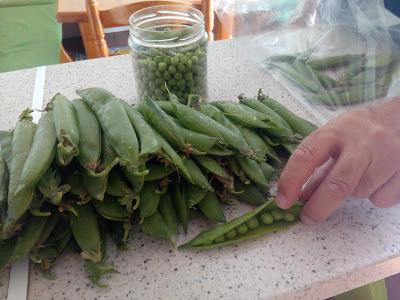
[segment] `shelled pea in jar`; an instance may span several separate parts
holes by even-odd
[[[134,13],[130,18],[130,32],[129,43],[138,93],[138,100],[141,101],[146,95],[157,101],[168,100],[168,91],[178,96],[179,100],[183,103],[187,102],[189,95],[195,94],[203,97],[207,97],[207,35],[205,31],[203,14],[198,10],[189,6],[162,5],[146,8]]]

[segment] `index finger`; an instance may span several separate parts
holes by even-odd
[[[298,146],[288,161],[286,166],[284,169],[278,182],[277,202],[278,206],[284,209],[290,208],[300,195],[303,186],[317,168],[324,164],[329,158],[337,155],[341,148],[342,143],[338,134],[334,130],[322,128],[316,131],[308,137],[300,144]]]

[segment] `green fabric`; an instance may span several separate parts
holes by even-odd
[[[0,72],[3,72],[45,65],[55,64],[59,63],[61,40],[61,25],[56,20],[57,0],[0,0]]]

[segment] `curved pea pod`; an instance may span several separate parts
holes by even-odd
[[[67,220],[61,215],[61,216],[58,221],[50,236],[48,237],[47,242],[48,243],[54,243],[61,240],[65,239],[66,237],[67,236],[71,234],[70,226]]]
[[[209,219],[216,222],[226,222],[226,219],[224,215],[222,207],[218,199],[216,194],[213,192],[208,192],[204,198],[198,203],[198,206],[202,213]]]
[[[119,99],[118,99],[109,92],[100,88],[89,88],[77,91],[77,92],[95,113],[99,121],[104,134],[115,151],[118,155],[120,159],[119,163],[123,166],[129,166],[137,173],[136,169],[140,163],[139,160],[139,146],[136,134],[123,105]]]
[[[361,72],[365,69],[366,62],[366,58],[365,57],[361,57],[352,61],[352,62],[343,68],[343,72],[341,76],[339,78],[339,82],[344,83],[346,82]]]
[[[177,229],[178,219],[177,213],[173,202],[171,197],[168,192],[160,196],[161,197],[159,205],[159,212],[165,223],[166,224],[170,234],[169,239],[173,246],[177,245],[176,244]]]
[[[187,202],[184,198],[182,193],[181,186],[177,180],[172,184],[171,196],[173,200],[174,205],[176,209],[178,217],[181,223],[185,233],[187,232],[188,221],[189,217],[189,210]]]
[[[240,166],[246,175],[254,182],[263,186],[267,186],[268,182],[263,173],[257,162],[246,157],[237,157],[238,162]]]
[[[264,175],[267,180],[267,181],[271,181],[277,179],[278,173],[277,169],[276,169],[272,166],[265,162],[260,162],[259,165]]]
[[[195,148],[201,151],[205,151],[206,152],[213,147],[218,144],[218,139],[215,137],[210,137],[210,136],[195,132],[187,129],[179,125],[179,128],[183,138],[184,138],[185,142],[189,144]]]
[[[60,218],[60,216],[58,213],[54,212],[52,212],[52,214],[48,217],[45,225],[42,231],[41,232],[39,237],[36,243],[36,246],[40,246],[46,243],[46,242],[56,227]]]
[[[213,189],[209,183],[207,178],[203,173],[196,163],[191,159],[187,158],[183,160],[185,165],[189,172],[195,184],[202,188],[212,191],[213,191]]]
[[[6,209],[8,189],[9,175],[5,160],[1,152],[1,145],[0,148],[0,224],[2,224],[3,223],[6,216]]]
[[[79,150],[78,146],[79,142],[79,132],[77,120],[74,109],[71,103],[67,98],[60,94],[56,94],[52,100],[55,126],[57,135],[58,142],[57,149],[57,161],[61,166],[65,166],[69,164],[75,156],[79,155]]]
[[[61,178],[59,172],[55,169],[49,168],[41,179],[38,184],[38,188],[43,195],[46,199],[48,201],[55,205],[60,205],[64,194],[68,192],[71,188],[68,184],[61,185]]]
[[[21,174],[25,163],[30,151],[32,144],[34,136],[36,125],[32,121],[31,113],[31,109],[26,109],[21,115],[17,124],[13,132],[11,148],[11,164],[9,168],[9,175],[8,198],[8,206],[12,207],[17,187],[20,181]]]
[[[270,120],[278,126],[282,131],[282,136],[289,138],[287,139],[292,139],[294,134],[294,133],[289,124],[277,113],[272,109],[265,105],[264,105],[259,101],[255,99],[246,98],[242,98],[238,101],[243,104],[255,110],[268,116]]]
[[[255,128],[268,128],[270,127],[267,123],[269,120],[268,116],[261,113],[251,108],[246,106],[239,103],[231,102],[221,102],[211,102],[212,105],[214,105],[223,111],[227,117],[240,124],[244,126]]]
[[[148,171],[149,169],[149,174],[146,175],[144,179],[145,183],[147,181],[153,181],[162,179],[166,177],[175,171],[175,170],[171,165],[167,165],[160,163],[153,162],[149,162],[147,165]]]
[[[16,241],[16,237],[14,237],[9,239],[3,240],[0,241],[0,270],[7,266],[10,261],[11,258],[14,250]]]
[[[189,208],[193,207],[199,203],[206,195],[208,191],[207,189],[204,189],[196,185],[191,184],[185,181],[182,184],[182,195],[186,202],[188,207]]]
[[[27,256],[38,240],[46,224],[48,217],[44,217],[30,216],[24,227],[24,229],[20,235],[17,238],[14,250],[10,260],[10,262],[15,262],[26,256]]]
[[[136,108],[129,106],[126,102],[121,100],[124,105],[125,109],[132,124],[139,137],[140,147],[140,156],[144,156],[157,153],[161,149],[161,145],[155,135],[154,130],[150,127],[141,114]]]
[[[245,182],[248,181],[245,174],[242,169],[236,157],[234,156],[229,156],[231,157],[227,157],[226,160],[228,164],[229,168],[232,172],[235,175]]]
[[[175,116],[174,110],[174,106],[173,102],[169,101],[157,101],[157,103],[161,109],[169,115],[171,116]]]
[[[237,125],[238,129],[240,130],[243,136],[246,140],[248,144],[252,149],[255,154],[254,158],[258,161],[264,161],[266,158],[267,153],[269,150],[268,146],[266,144],[260,136],[253,130],[247,127],[242,126],[238,124]]]
[[[276,209],[275,201],[271,199],[253,210],[248,212],[241,216],[231,220],[231,221],[217,225],[200,233],[190,241],[180,246],[179,248],[189,248],[197,250],[205,250],[234,244],[246,240],[251,239],[270,233],[286,229],[297,222],[290,221],[276,221],[270,218],[267,221],[263,214]]]
[[[235,154],[235,152],[221,145],[216,145],[208,150],[207,152],[209,155],[220,156],[224,157],[225,156],[231,156]]]
[[[196,156],[194,157],[198,164],[205,170],[213,174],[226,179],[231,179],[230,175],[222,168],[220,163],[213,158],[209,156]]]
[[[333,56],[324,58],[314,59],[310,61],[308,61],[308,63],[313,69],[322,71],[325,70],[344,66],[349,64],[355,60],[359,59],[365,56],[363,55],[365,54],[345,54],[343,55]]]
[[[207,135],[216,137],[226,145],[230,146],[236,149],[241,153],[245,155],[251,154],[251,149],[247,147],[246,142],[242,137],[231,130],[225,127],[210,117],[185,105],[179,104],[175,104],[176,115],[180,122],[184,127],[188,128],[193,131]]]
[[[130,216],[128,211],[127,211],[126,207],[120,204],[117,198],[109,196],[106,196],[103,201],[94,201],[92,202],[98,214],[102,216],[103,218],[115,221],[128,221]]]
[[[11,161],[12,157],[11,153],[12,143],[12,132],[10,131],[0,131],[0,146],[1,152],[6,163],[8,170],[10,169],[11,165]]]
[[[79,141],[78,146],[79,150],[78,159],[80,163],[83,167],[87,169],[96,170],[100,161],[101,151],[101,128],[98,119],[94,113],[85,102],[81,99],[76,99],[71,102],[75,112],[79,134]]]
[[[53,113],[51,110],[43,113],[41,118],[38,123],[31,148],[20,177],[20,181],[15,194],[15,199],[8,208],[7,217],[3,231],[11,230],[11,228],[28,210],[33,197],[33,193],[36,186],[47,170],[50,166],[53,160],[55,155],[56,135],[53,118]]]
[[[243,184],[243,183],[239,181],[235,181],[235,190],[239,191],[243,191],[242,192],[237,194],[237,196],[240,200],[252,205],[258,206],[263,204],[268,201],[268,197],[267,197],[260,192],[255,185],[251,183],[249,184]]]
[[[107,175],[100,177],[93,177],[89,175],[85,172],[83,172],[82,175],[82,179],[84,190],[84,192],[88,194],[89,196],[95,200],[102,201],[103,201],[107,188],[108,184],[108,175]]]
[[[145,183],[140,193],[140,198],[139,209],[141,217],[144,218],[148,217],[152,215],[156,212],[160,200],[160,196],[157,192],[158,187],[156,183],[154,181],[150,181]]]
[[[168,227],[168,226],[158,211],[157,209],[154,214],[143,219],[143,220],[140,225],[142,231],[147,234],[158,238],[169,239],[171,239],[171,233]]]
[[[164,155],[168,161],[177,167],[177,168],[185,179],[194,184],[194,181],[185,164],[183,160],[176,152],[172,147],[161,135],[156,132],[156,135],[161,144]]]
[[[157,132],[163,136],[167,141],[180,149],[185,149],[186,145],[184,140],[180,133],[179,129],[175,123],[175,122],[171,120],[169,116],[160,108],[156,102],[147,97],[146,96],[144,100],[138,107],[139,111]]]
[[[90,260],[96,263],[102,260],[101,246],[101,242],[100,231],[97,218],[95,212],[91,203],[88,203],[84,205],[78,205],[74,207],[78,214],[77,216],[72,216],[70,223],[72,233],[74,238],[82,251],[81,254],[84,259]]]
[[[294,132],[298,134],[304,138],[310,134],[318,128],[317,126],[310,122],[296,115],[284,106],[275,100],[271,98],[265,96],[260,93],[259,94],[259,99],[262,103],[275,111],[290,125]]]

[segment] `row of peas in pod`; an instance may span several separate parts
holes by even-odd
[[[175,247],[179,228],[186,232],[191,220],[199,217],[216,224],[216,228],[207,230],[186,244],[185,248],[207,249],[226,245],[286,228],[296,221],[300,208],[299,204],[285,212],[277,208],[273,199],[268,197],[270,184],[275,179],[287,158],[301,140],[317,127],[297,116],[276,101],[259,93],[257,98],[241,98],[239,102],[202,102],[198,97],[190,97],[190,105],[181,104],[176,95],[170,93],[168,101],[154,101],[145,96],[140,104],[132,106],[102,88],[90,88],[77,91],[79,98],[71,101],[59,94],[55,95],[42,114],[38,124],[33,124],[30,110],[24,111],[12,131],[0,131],[0,268],[28,256],[46,276],[52,277],[51,268],[55,260],[67,251],[79,251],[90,279],[96,285],[105,286],[101,279],[103,274],[117,272],[106,261],[106,239],[110,239],[122,250],[128,250],[128,243],[132,227],[137,226],[146,234],[167,240]],[[224,207],[246,203],[257,208],[237,219],[227,221]]]
[[[157,101],[167,101],[169,96],[168,91],[176,95],[182,103],[186,103],[190,94],[197,94],[203,96],[207,96],[207,40],[204,38],[187,46],[171,48],[149,48],[137,45],[135,51],[132,51],[133,68],[137,85],[138,95],[139,99],[145,96],[148,96]]]

